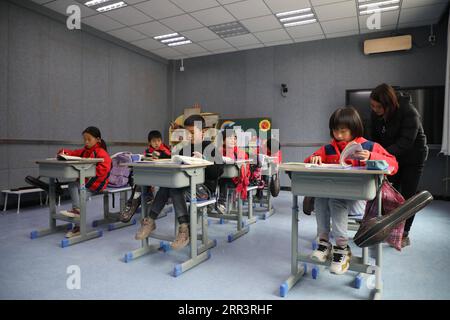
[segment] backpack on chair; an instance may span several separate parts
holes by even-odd
[[[111,157],[112,163],[109,179],[108,187],[116,188],[123,187],[127,186],[129,184],[130,174],[130,168],[124,164],[132,163],[132,152],[120,152],[115,154]]]

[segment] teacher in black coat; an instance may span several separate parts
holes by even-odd
[[[370,97],[370,105],[372,110],[371,119],[371,139],[380,144],[390,153],[396,157],[399,164],[399,169],[397,174],[388,178],[406,200],[416,194],[418,186],[428,154],[428,150],[426,136],[424,132],[419,113],[413,105],[409,96],[398,93],[390,86],[386,84],[381,84],[372,91]],[[402,244],[402,248],[410,244],[409,236],[409,232],[413,222],[414,216],[406,220]]]

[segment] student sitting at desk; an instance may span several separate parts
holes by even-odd
[[[236,188],[236,192],[239,193],[242,199],[247,199],[247,186],[249,185],[250,171],[250,164],[246,164],[241,167],[239,177],[229,178],[219,178],[219,197],[216,205],[216,209],[219,214],[226,214],[226,205],[227,188],[229,187]],[[238,148],[236,132],[233,130],[228,129],[223,131],[223,139],[222,154],[226,159],[235,160],[244,160],[249,158],[245,150]]]
[[[85,185],[87,196],[91,196],[104,190],[108,184],[108,180],[111,168],[111,159],[107,151],[107,147],[105,142],[101,137],[101,133],[99,129],[95,127],[88,127],[82,132],[85,145],[85,148],[74,150],[60,149],[57,154],[63,154],[72,156],[76,156],[84,158],[102,158],[104,162],[99,162],[96,166],[96,175],[88,180]],[[72,201],[72,209],[60,211],[61,214],[70,217],[79,217],[80,215],[79,180],[68,184],[70,194]],[[75,226],[72,230],[67,233],[65,237],[69,238],[80,234],[80,230],[79,226]]]
[[[155,159],[171,159],[171,151],[169,147],[162,142],[162,134],[156,130],[151,130],[148,135],[148,148],[144,152],[144,156]],[[140,199],[141,192],[137,191],[137,186],[134,186],[130,197],[124,209],[120,215],[120,221],[125,223],[129,222],[139,207],[141,203],[141,197]],[[146,197],[147,204],[151,204],[154,198],[151,186],[148,189],[147,199]]]
[[[189,216],[186,204],[185,193],[184,188],[167,188],[161,187],[156,194],[150,210],[149,217],[142,220],[140,228],[136,234],[135,239],[140,240],[147,238],[156,228],[155,221],[162,210],[167,203],[169,198],[171,198],[179,224],[180,224],[176,239],[171,245],[173,249],[178,250],[186,246],[189,242]],[[202,130],[205,126],[205,121],[203,117],[199,115],[193,115],[184,120],[184,127],[190,132],[190,144],[185,145],[181,150],[172,150],[172,154],[187,155],[201,157],[206,148],[209,148],[210,142],[203,140],[203,134]],[[205,167],[205,186],[213,193],[217,185],[217,180],[220,173],[220,167],[216,165]],[[212,157],[216,156],[213,147],[210,151]]]
[[[394,168],[392,174],[396,173],[398,169],[398,165],[395,157],[390,154],[379,144],[362,138],[363,132],[363,125],[360,117],[357,111],[352,107],[344,107],[336,110],[331,116],[329,122],[330,135],[332,139],[331,143],[322,147],[307,158],[303,162],[320,164],[323,163],[339,163],[341,152],[349,142],[354,141],[362,145],[363,150],[356,153],[357,159],[351,160],[347,158],[346,162],[355,166],[364,166],[366,160],[386,160],[390,166]],[[351,200],[322,198],[315,198],[315,208],[317,224],[317,231],[319,239],[318,248],[312,252],[311,258],[324,263],[332,253],[332,262],[330,268],[331,273],[342,274],[348,270],[351,256],[347,232],[349,208],[353,206],[355,201]],[[329,241],[330,227],[330,219],[331,219],[333,235],[337,244],[333,247]]]

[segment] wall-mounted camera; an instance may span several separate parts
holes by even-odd
[[[281,84],[281,95],[284,97],[286,97],[288,92],[288,89],[287,84]]]

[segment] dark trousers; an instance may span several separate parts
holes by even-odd
[[[219,181],[219,197],[218,201],[222,204],[225,204],[226,202],[227,190],[228,187],[233,188],[235,187],[235,185],[231,178],[221,178]]]
[[[406,200],[414,196],[417,192],[418,186],[421,176],[423,172],[424,164],[403,164],[399,163],[399,169],[396,175],[392,176],[388,176],[389,180],[393,185],[402,195]],[[412,217],[406,220],[404,231],[409,232],[413,222],[415,215],[412,216]]]
[[[185,223],[189,223],[189,217],[185,197],[184,192],[184,188],[167,188],[161,187],[156,194],[153,202],[151,207],[149,216],[153,219],[157,219],[158,216],[168,201],[169,196],[172,200],[176,216],[180,224]]]

